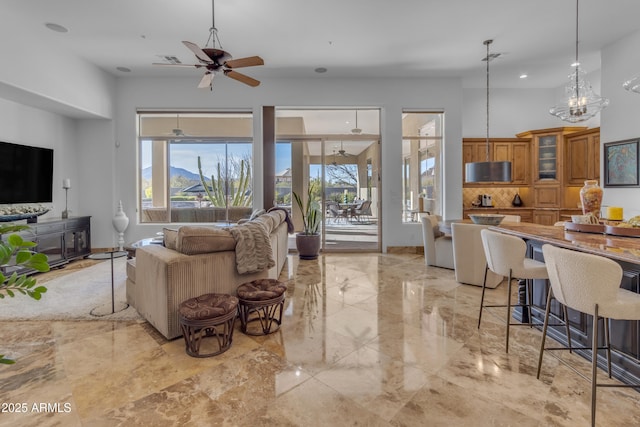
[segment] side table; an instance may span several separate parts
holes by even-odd
[[[115,313],[124,310],[130,306],[126,303],[119,302],[117,311],[115,306],[114,283],[114,259],[127,256],[128,252],[126,251],[112,250],[106,251],[94,253],[87,256],[88,259],[101,260],[111,259],[111,292],[112,296],[111,307],[111,311],[109,312],[108,304],[104,304],[95,308],[90,311],[91,315],[99,317]]]

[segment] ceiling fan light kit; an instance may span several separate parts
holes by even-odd
[[[185,46],[194,53],[199,63],[195,64],[165,63],[154,63],[154,65],[185,67],[205,68],[205,73],[198,85],[198,88],[208,88],[212,90],[214,77],[216,73],[221,72],[226,76],[252,87],[258,86],[261,82],[234,70],[238,68],[264,65],[263,59],[257,56],[233,59],[231,55],[223,49],[219,40],[215,23],[215,0],[212,0],[212,25],[209,31],[209,37],[204,48],[200,48],[197,44],[187,41],[181,41]],[[208,47],[210,42],[213,47]]]
[[[576,0],[576,30],[575,53],[574,71],[569,76],[569,81],[565,88],[566,98],[564,102],[551,108],[548,112],[564,121],[572,123],[585,121],[593,117],[609,105],[609,100],[600,96],[594,92],[592,86],[586,78],[586,72],[580,66],[578,50],[579,37],[579,0]]]
[[[481,60],[486,61],[486,162],[474,162],[465,164],[465,172],[466,182],[471,183],[494,182],[511,182],[511,162],[505,161],[489,161],[489,154],[490,145],[489,136],[489,101],[490,97],[489,86],[489,62],[494,59],[500,56],[500,54],[490,54],[489,47],[493,40],[487,40],[482,43],[486,46],[486,57]]]

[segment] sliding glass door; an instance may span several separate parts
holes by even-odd
[[[377,211],[378,200],[375,182],[373,178],[373,161],[377,156],[377,142],[371,141],[329,140],[324,142],[322,177],[323,200],[325,206],[323,242],[326,250],[358,250],[377,251],[379,245]]]
[[[313,196],[322,207],[323,217],[321,229],[322,235],[322,250],[327,251],[380,251],[379,192],[379,110],[365,110],[344,110],[278,110],[276,114],[277,137],[276,150],[275,204],[291,209],[292,192],[305,195],[310,184],[319,190]],[[296,229],[300,229],[300,219],[295,217],[295,209],[292,216]],[[290,243],[290,249],[295,249],[294,238]],[[310,130],[319,132],[311,135]]]

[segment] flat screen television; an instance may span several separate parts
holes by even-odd
[[[52,202],[53,158],[53,149],[21,145],[4,142],[0,142],[0,204],[31,203],[39,203]]]

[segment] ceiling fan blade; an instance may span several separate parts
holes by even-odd
[[[214,74],[212,73],[206,72],[198,85],[198,88],[211,88],[213,82]]]
[[[210,63],[213,61],[212,60],[200,47],[193,43],[188,41],[182,41],[183,44],[195,54],[198,59],[202,62],[206,63]]]
[[[161,63],[152,63],[152,65],[166,66],[175,67],[191,68],[195,67],[196,68],[201,68],[206,66],[202,64],[181,64]]]
[[[255,66],[264,65],[263,59],[258,56],[254,56],[250,57],[228,60],[225,64],[228,68],[237,68]]]
[[[248,85],[254,87],[258,86],[260,83],[259,81],[238,72],[231,70],[224,70],[224,74],[228,76],[229,77]]]

